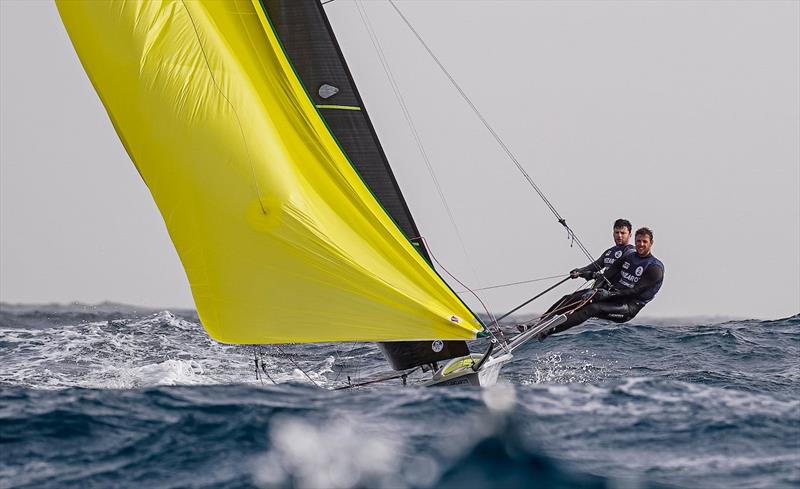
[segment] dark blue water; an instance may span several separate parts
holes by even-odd
[[[3,305],[0,309],[0,487],[364,487],[375,488],[584,487],[593,488],[674,487],[765,488],[800,487],[800,316],[774,321],[646,321],[624,325],[595,322],[525,347],[502,373],[504,381],[491,389],[402,387],[398,380],[359,389],[333,391],[349,377],[354,382],[386,372],[380,353],[370,345],[324,345],[266,348],[260,353],[270,377],[255,378],[252,349],[218,344],[207,337],[192,313],[145,311],[118,305],[37,307]]]

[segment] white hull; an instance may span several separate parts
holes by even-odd
[[[519,335],[503,346],[498,356],[490,356],[485,362],[481,363],[484,355],[476,354],[452,359],[435,373],[432,379],[423,385],[427,386],[438,386],[469,385],[487,387],[496,384],[503,366],[514,359],[512,352],[523,344],[536,337],[540,333],[548,330],[560,324],[567,319],[565,315],[559,315],[540,323]]]

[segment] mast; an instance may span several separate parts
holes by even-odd
[[[259,0],[297,74],[330,130],[364,182],[400,229],[433,268],[429,255],[388,161],[322,5],[318,0]],[[470,354],[465,341],[402,341],[377,343],[393,367],[397,371]]]

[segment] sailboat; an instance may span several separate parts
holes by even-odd
[[[506,342],[469,308],[437,272],[385,155],[320,0],[268,0],[116,2],[57,0],[58,10],[76,51],[127,152],[155,200],[188,278],[200,321],[210,336],[223,343],[250,345],[325,342],[377,342],[392,368],[402,373],[421,366],[432,373],[425,385],[491,385],[513,356],[513,351],[541,331],[564,320],[560,315]],[[471,352],[468,342],[492,336],[487,351]]]

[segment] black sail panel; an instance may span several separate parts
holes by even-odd
[[[262,4],[289,58],[312,100],[316,105],[336,139],[365,183],[398,226],[430,263],[430,257],[419,237],[419,233],[375,132],[323,8],[319,0],[262,0]],[[470,354],[465,341],[447,341],[441,342],[422,341],[418,342],[387,342],[378,344],[394,368],[400,370]]]

